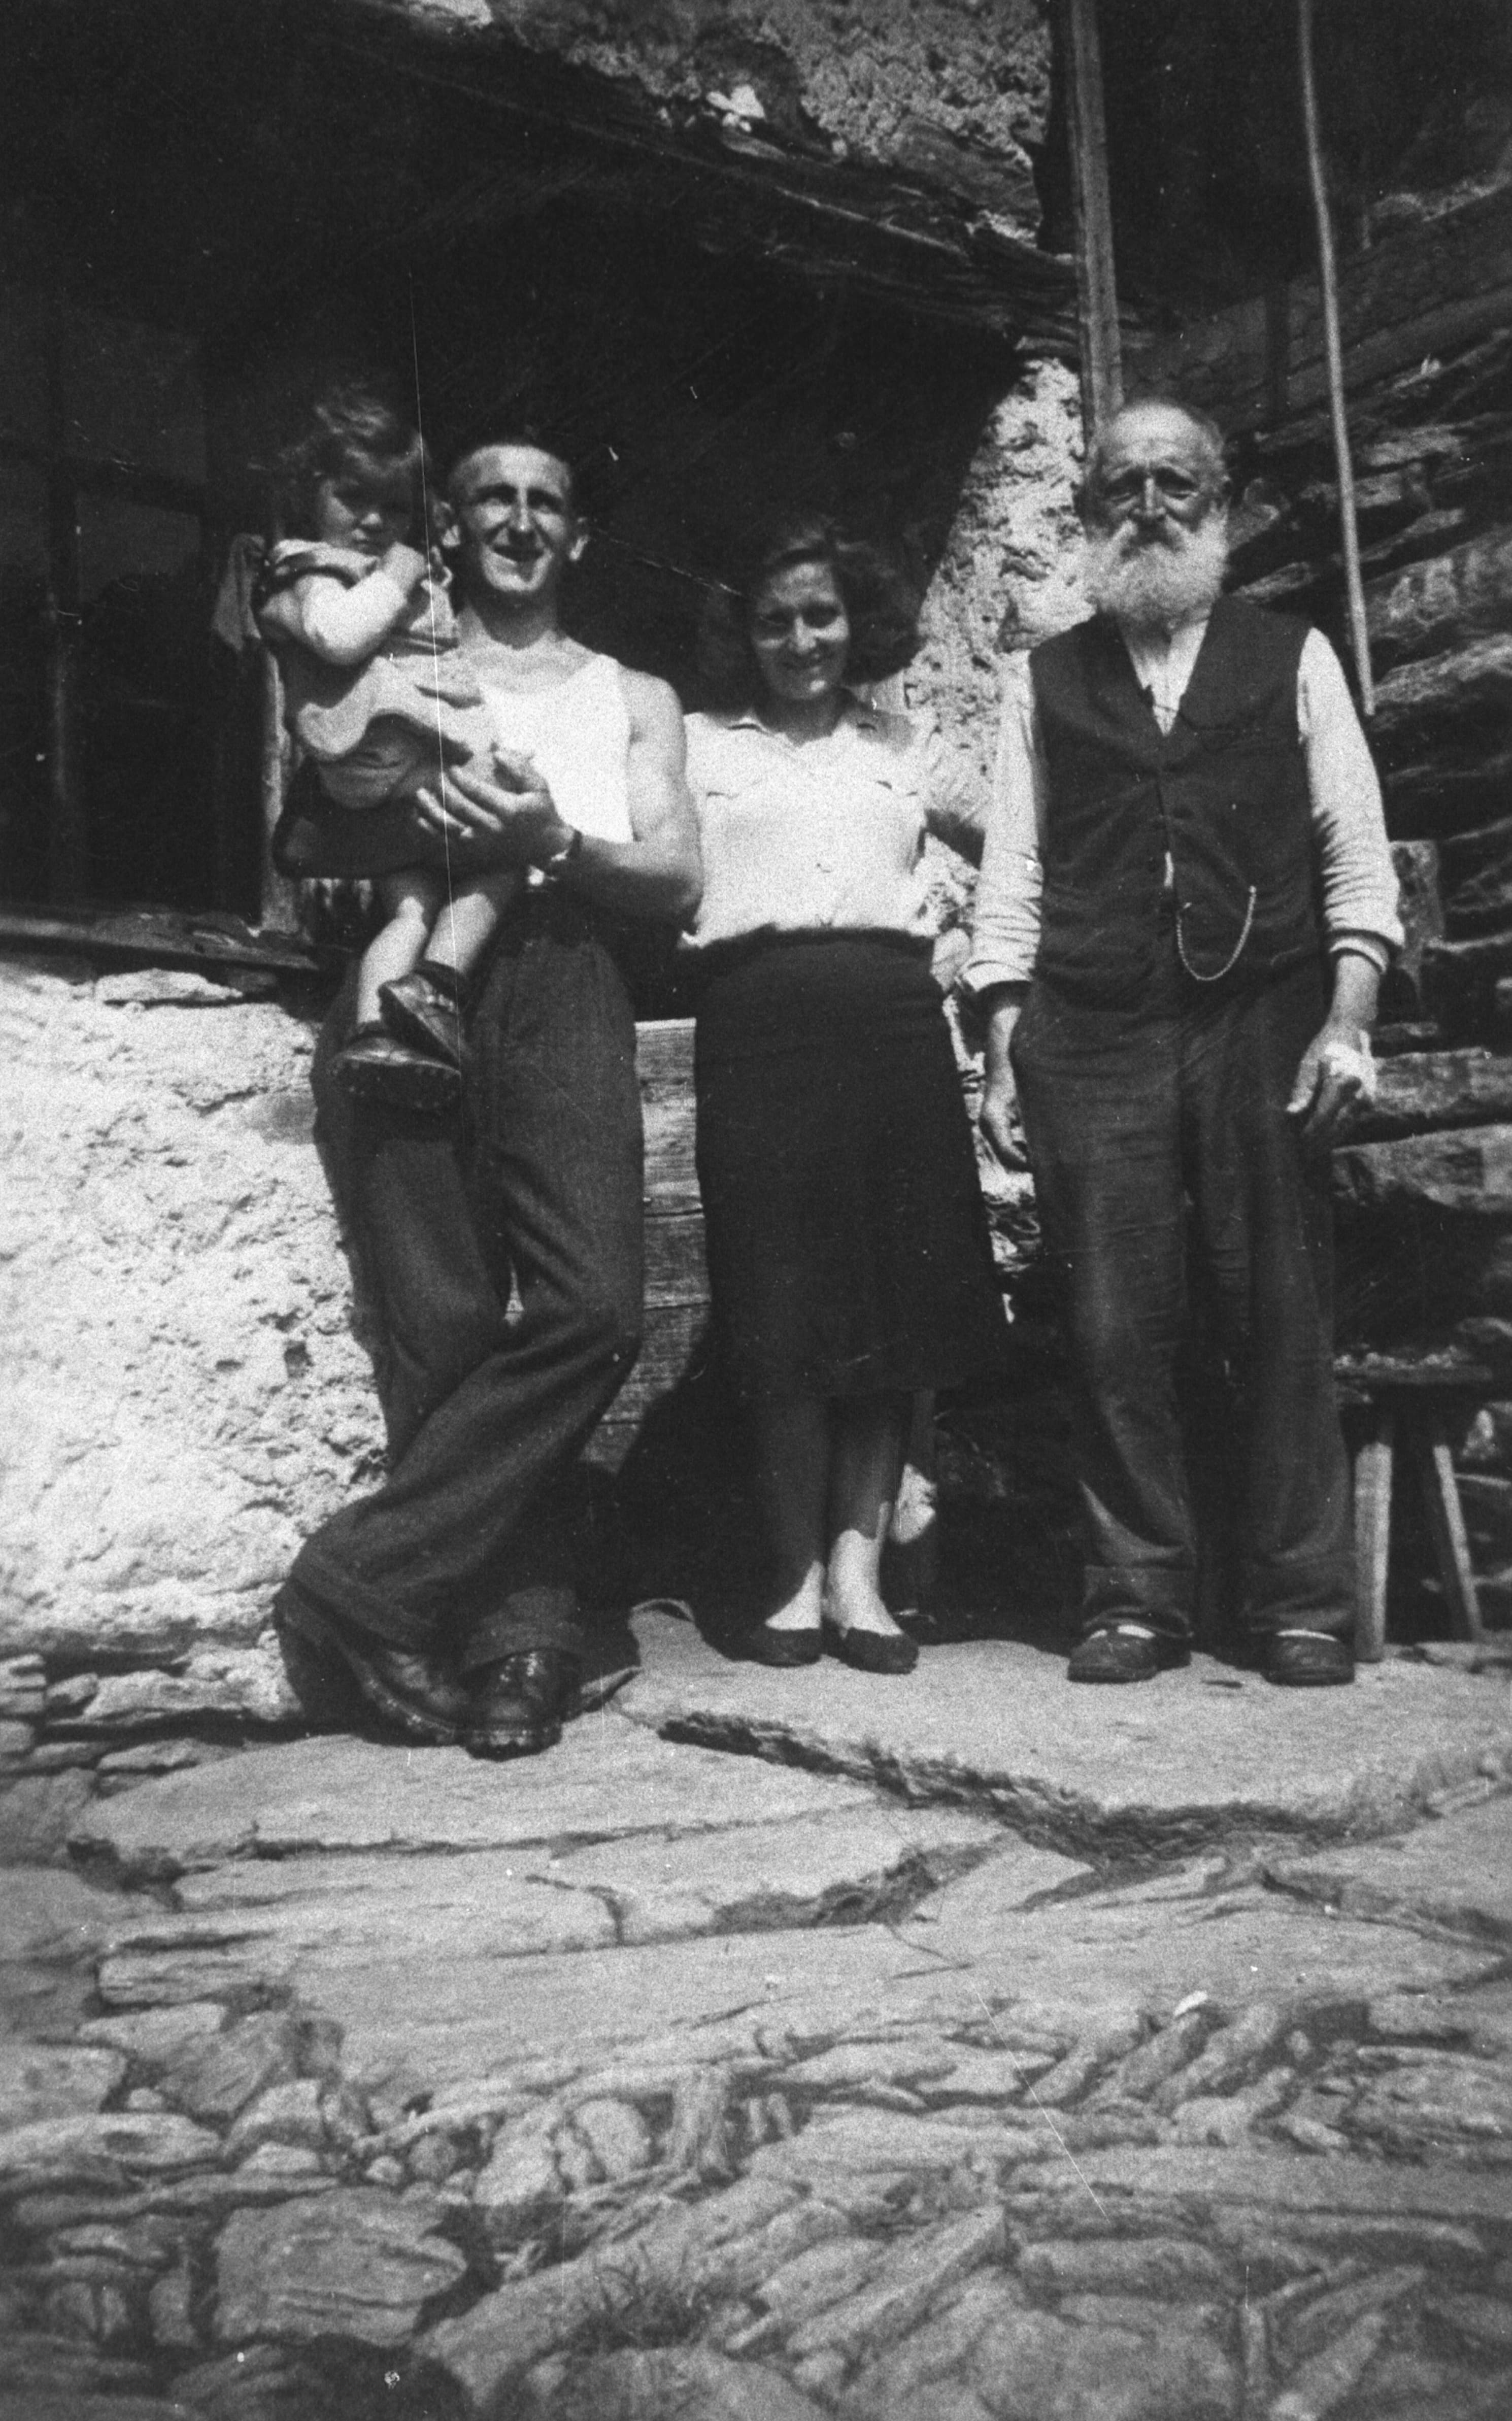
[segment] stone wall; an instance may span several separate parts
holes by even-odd
[[[0,1653],[41,1653],[54,1667],[169,1663],[217,1675],[221,1700],[264,1714],[291,1710],[258,1644],[272,1593],[304,1531],[379,1472],[382,1437],[366,1359],[352,1331],[349,1278],[312,1139],[307,1071],[314,1029],[298,1014],[181,973],[96,975],[83,963],[0,961],[6,1072],[0,1101],[5,1171],[3,1319],[11,1351],[0,1498]]]

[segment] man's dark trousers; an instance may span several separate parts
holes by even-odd
[[[329,1019],[314,1070],[321,1146],[360,1281],[374,1314],[377,1377],[389,1432],[391,1475],[377,1492],[344,1507],[306,1541],[291,1570],[294,1584],[355,1626],[397,1646],[454,1659],[462,1670],[543,1646],[575,1653],[581,1645],[574,1580],[574,1468],[581,1448],[632,1366],[639,1345],[642,1299],[642,1131],[631,1007],[613,950],[589,912],[555,891],[531,893],[507,915],[473,1015],[464,1128],[350,1102],[330,1081],[329,1059],[351,1027],[350,992]]]
[[[1087,1546],[1083,1612],[1088,1631],[1126,1616],[1184,1639],[1191,1628],[1197,1560],[1178,1403],[1178,1366],[1197,1289],[1186,1263],[1193,1241],[1231,1385],[1240,1472],[1241,1623],[1257,1635],[1293,1625],[1348,1636],[1352,1625],[1353,1566],[1348,1472],[1332,1379],[1332,1272],[1326,1166],[1310,1160],[1285,1106],[1302,1053],[1324,1019],[1322,971],[1315,961],[1257,983],[1197,983],[1181,968],[1167,921],[1153,979],[1135,1007],[1089,1006],[1037,978],[1013,1039],[1013,1058],[1046,1241],[1067,1266],[1078,1385],[1077,1452]]]

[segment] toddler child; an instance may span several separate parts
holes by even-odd
[[[360,961],[354,1033],[332,1063],[333,1075],[350,1094],[432,1113],[451,1109],[460,1098],[462,992],[521,878],[510,868],[453,884],[443,871],[370,852],[351,849],[352,820],[435,782],[443,766],[491,752],[491,720],[461,652],[435,537],[427,453],[421,434],[373,395],[346,388],[317,405],[310,432],[284,460],[286,513],[293,533],[272,545],[258,593],[257,620],[282,670],[288,726],[317,771],[320,795],[306,839],[318,866],[321,825],[341,827],[343,863],[373,884],[386,920]],[[297,871],[298,848],[284,860]]]

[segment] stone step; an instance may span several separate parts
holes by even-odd
[[[1182,1851],[1241,1832],[1272,1831],[1324,1838],[1383,1832],[1409,1822],[1449,1786],[1512,1771],[1512,1715],[1504,1677],[1395,1659],[1361,1670],[1351,1689],[1286,1692],[1204,1655],[1142,1689],[1068,1687],[1062,1661],[1017,1640],[970,1641],[929,1649],[904,1683],[856,1673],[832,1660],[792,1675],[717,1659],[690,1625],[648,1612],[636,1618],[643,1668],[615,1703],[624,1717],[679,1738],[878,1781],[915,1801],[946,1800],[982,1809],[1072,1855]]]

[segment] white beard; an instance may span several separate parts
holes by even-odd
[[[1083,586],[1093,607],[1138,633],[1166,633],[1209,610],[1222,592],[1228,553],[1226,521],[1222,512],[1212,512],[1193,530],[1170,529],[1156,539],[1144,539],[1130,530],[1086,538]]]

